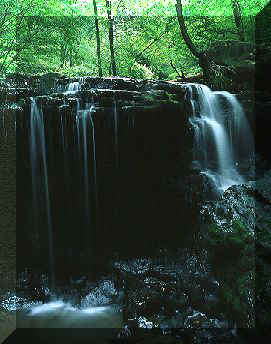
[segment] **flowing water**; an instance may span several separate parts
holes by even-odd
[[[81,89],[80,84],[79,82],[71,82],[73,83],[69,83],[67,87],[67,91],[77,91]]]
[[[82,146],[83,155],[83,174],[84,186],[85,200],[84,204],[85,212],[85,222],[87,230],[90,230],[90,226],[91,222],[90,216],[91,212],[89,196],[90,196],[89,173],[89,164],[90,156],[88,140],[89,124],[92,113],[94,109],[94,106],[90,106],[87,104],[85,109],[80,109],[80,104],[77,104],[76,126],[77,130],[78,140],[78,148],[79,158],[80,160],[81,146]],[[82,136],[82,145],[80,141]]]
[[[202,173],[207,175],[215,184],[218,190],[224,191],[232,185],[245,183],[245,179],[243,178],[238,170],[238,165],[242,159],[248,159],[253,153],[253,137],[249,125],[242,108],[235,96],[227,92],[214,92],[204,85],[192,84],[188,86],[188,95],[192,110],[192,114],[190,121],[195,130],[194,163],[201,169]]]
[[[81,149],[83,153],[83,174],[84,186],[85,200],[84,204],[85,212],[85,221],[86,231],[90,233],[90,228],[93,223],[91,219],[91,215],[96,218],[96,225],[97,227],[98,207],[98,195],[97,172],[96,152],[95,131],[95,127],[93,117],[93,113],[95,112],[95,108],[93,100],[91,104],[87,103],[85,104],[84,109],[80,109],[80,103],[78,100],[77,104],[76,125],[75,123],[76,128],[78,149],[79,163],[80,164]],[[94,207],[91,207],[90,202],[90,175],[92,178],[93,182],[95,202]],[[90,161],[92,165],[91,171],[89,171]]]
[[[73,306],[60,300],[54,301],[44,304],[39,304],[31,307],[29,312],[21,311],[17,311],[17,328],[121,328],[123,325],[122,313],[114,306],[104,306],[88,307],[80,309]]]
[[[32,187],[34,211],[34,217],[37,218],[41,215],[41,211],[45,204],[46,211],[49,247],[49,269],[51,276],[51,282],[52,288],[55,284],[53,238],[52,228],[51,211],[49,195],[48,177],[46,153],[45,132],[43,114],[42,109],[38,105],[35,98],[31,98],[30,128],[31,137],[30,138],[31,165],[32,173]]]
[[[241,161],[246,159],[253,154],[253,139],[250,128],[243,110],[236,97],[226,91],[214,92],[204,85],[188,84],[187,89],[188,98],[192,111],[190,119],[195,131],[194,154],[194,161],[202,173],[212,179],[218,190],[224,191],[232,185],[246,182],[238,167]],[[94,217],[98,233],[98,184],[96,148],[94,115],[96,110],[93,100],[83,104],[78,98],[76,113],[71,120],[74,135],[73,146],[70,150],[69,138],[66,134],[70,119],[64,115],[60,113],[59,132],[60,136],[59,140],[63,149],[64,169],[68,168],[68,160],[75,154],[75,160],[79,167],[79,184],[81,181],[83,187],[82,194],[82,222],[84,230],[79,233],[84,233],[86,242],[84,244],[90,251],[94,236],[92,228]],[[48,170],[46,156],[46,143],[45,126],[42,109],[35,98],[32,98],[30,118],[30,148],[31,160],[33,201],[35,216],[39,221],[45,205],[49,247],[49,270],[51,274],[51,284],[53,288],[55,277],[53,235],[48,179]],[[20,312],[21,327],[122,327],[122,316],[114,311],[110,306],[77,308],[59,300],[32,307],[30,313]],[[117,101],[113,97],[112,116],[113,125],[112,129],[116,175],[118,175],[120,155],[119,129],[121,123],[118,114]],[[75,92],[81,89],[80,82],[73,82],[68,85],[64,94]],[[128,118],[128,127],[135,129],[135,117],[132,113]],[[71,177],[66,177],[66,189],[71,181]],[[102,202],[99,210],[102,214]],[[116,194],[116,205],[119,197]],[[119,214],[116,206],[116,216]]]

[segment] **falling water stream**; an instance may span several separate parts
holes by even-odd
[[[19,312],[18,317],[18,327],[68,327],[91,328],[105,327],[110,328],[117,328],[122,327],[122,314],[118,312],[112,306],[98,307],[91,306],[80,309],[73,306],[60,300],[55,300],[44,304],[31,307],[31,312],[27,313],[23,312]],[[35,98],[31,98],[30,128],[31,132],[30,142],[32,175],[33,197],[33,202],[38,217],[44,204],[40,198],[42,192],[44,195],[47,214],[47,220],[49,244],[49,270],[51,274],[51,283],[50,288],[54,288],[55,282],[54,255],[53,246],[52,223],[50,205],[48,181],[48,172],[46,154],[46,148],[45,131],[43,113]],[[75,120],[76,130],[78,137],[78,156],[80,160],[82,146],[82,152],[83,180],[85,192],[85,200],[84,202],[86,231],[90,233],[91,213],[90,203],[89,166],[90,158],[93,163],[92,171],[95,196],[96,200],[96,213],[98,207],[97,172],[95,138],[95,130],[94,121],[92,116],[95,111],[94,103],[86,103],[83,110],[79,107],[81,102],[77,101],[77,111]],[[64,119],[61,114],[60,121],[60,130],[61,142],[63,146],[63,152],[65,155]],[[90,156],[90,152],[88,148],[89,125],[91,129],[92,159]],[[68,88],[74,90],[75,84]]]
[[[213,180],[218,190],[224,191],[232,185],[245,183],[245,179],[241,176],[238,170],[239,160],[250,157],[253,153],[253,137],[249,125],[242,108],[235,96],[225,91],[219,92],[214,92],[204,85],[194,84],[188,85],[188,94],[192,109],[192,116],[190,120],[195,130],[195,136],[194,159],[203,173]],[[227,111],[222,107],[221,96],[227,104]],[[240,150],[243,150],[243,157],[240,156]],[[214,146],[216,153],[211,150]]]
[[[84,166],[84,170],[83,168],[84,174],[85,195],[85,205],[86,223],[86,227],[90,228],[90,213],[89,192],[89,179],[88,164],[89,166],[88,159],[89,161],[88,152],[87,131],[87,126],[88,122],[89,114],[92,110],[93,109],[88,109],[84,110],[78,110],[78,112],[81,111],[82,135],[83,133],[83,146]]]
[[[80,90],[80,83],[78,82],[71,82],[73,83],[69,83],[67,89],[67,91],[76,91]]]
[[[45,132],[43,114],[42,109],[38,105],[35,98],[31,98],[30,128],[31,132],[30,143],[31,158],[32,180],[33,204],[35,208],[36,216],[39,216],[41,210],[45,204],[47,216],[49,251],[49,269],[51,276],[51,288],[54,288],[55,283],[54,255],[52,226],[50,202],[49,196],[48,177],[46,153]],[[42,193],[44,196],[45,200],[44,204],[40,198]]]
[[[84,109],[80,109],[80,103],[78,100],[77,105],[76,124],[77,138],[79,158],[81,155],[81,144],[80,139],[82,134],[83,143],[82,141],[83,159],[83,174],[85,194],[85,220],[86,231],[90,233],[91,220],[90,215],[95,213],[96,223],[97,227],[98,209],[98,197],[97,174],[96,149],[95,136],[95,129],[93,117],[95,110],[94,102],[85,104]],[[89,168],[89,162],[91,158],[92,166],[91,175],[93,178],[95,204],[93,208],[91,208],[90,203],[90,192],[89,177],[90,173]],[[88,138],[91,135],[91,145],[92,157],[90,157]],[[89,133],[89,124],[92,130]]]

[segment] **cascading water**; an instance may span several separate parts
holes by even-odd
[[[86,225],[90,227],[90,214],[89,193],[89,182],[88,177],[89,179],[88,164],[88,154],[87,133],[87,126],[88,122],[89,114],[92,110],[93,109],[89,109],[85,110],[81,110],[81,120],[82,126],[83,140],[83,144],[84,164],[84,176],[85,194],[85,198],[86,218]],[[80,111],[79,109],[78,112]]]
[[[52,226],[48,181],[48,176],[46,154],[45,129],[42,109],[38,105],[35,98],[31,98],[30,128],[31,132],[30,143],[31,160],[32,178],[33,206],[34,205],[35,218],[39,217],[44,206],[45,205],[47,217],[49,252],[49,268],[51,280],[51,287],[54,288],[55,284],[53,239]]]
[[[231,94],[227,92],[212,92],[206,85],[190,84],[188,87],[188,95],[192,110],[192,115],[190,121],[195,130],[194,162],[198,165],[202,172],[212,179],[219,191],[224,191],[233,184],[241,184],[245,182],[244,178],[239,174],[238,167],[240,159],[248,159],[253,153],[253,139],[250,128],[241,106],[235,97]],[[226,102],[227,112],[223,107],[220,97]]]
[[[93,118],[93,114],[95,109],[94,106],[92,106],[90,112],[90,119],[92,131],[92,136],[93,162],[93,170],[94,182],[95,196],[96,212],[97,217],[98,215],[98,193],[97,174],[97,169],[96,152],[95,133],[95,128]]]
[[[89,232],[89,230],[91,221],[90,216],[91,209],[89,195],[90,197],[89,172],[89,167],[90,153],[88,147],[88,128],[90,123],[91,129],[92,158],[93,167],[91,175],[93,175],[93,181],[95,198],[96,216],[96,223],[97,221],[98,198],[97,181],[97,172],[96,155],[95,132],[94,122],[92,116],[95,110],[95,106],[87,103],[85,106],[85,109],[80,109],[80,104],[78,101],[77,105],[76,126],[79,160],[81,155],[81,146],[83,153],[83,176],[85,192],[85,211],[86,227]],[[82,145],[80,140],[82,136]]]
[[[68,84],[67,91],[78,91],[82,88],[80,86],[80,82],[72,82]]]
[[[239,160],[243,160],[254,157],[254,151],[255,149],[254,140],[250,126],[243,109],[241,105],[238,101],[236,97],[228,92],[222,91],[215,91],[214,94],[224,99],[225,107],[225,111],[227,118],[226,123],[230,138],[231,149],[232,151],[233,157]]]

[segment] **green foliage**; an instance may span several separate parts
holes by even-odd
[[[238,270],[231,274],[228,273],[224,279],[224,284],[222,288],[222,294],[224,301],[229,307],[229,312],[233,311],[238,318],[240,328],[241,327],[254,327],[255,325],[255,285],[255,270],[252,269],[249,273],[238,273]]]
[[[14,72],[40,74],[47,72],[60,72],[66,75],[87,74],[98,75],[94,15],[92,1],[74,0],[26,0],[22,1],[14,0],[3,0],[0,4],[0,75]],[[171,65],[171,61],[179,72],[183,71],[187,77],[200,71],[198,63],[185,44],[180,34],[180,30],[176,16],[175,0],[120,0],[112,2],[112,11],[114,23],[114,42],[118,75],[123,76],[129,76],[143,78],[175,79],[178,75]],[[218,41],[239,39],[232,13],[231,0],[206,2],[201,0],[183,0],[184,10],[188,31],[195,45],[201,50],[209,49],[211,43]],[[102,69],[105,77],[111,75],[108,30],[109,25],[106,13],[105,0],[97,0],[101,41],[101,51]],[[260,11],[266,1],[249,0],[239,0],[244,15],[254,14]],[[245,26],[245,37],[247,41],[253,41],[254,23],[250,18],[244,18]]]
[[[254,243],[254,238],[253,240],[254,235],[248,231],[245,225],[239,220],[233,220],[232,225],[229,229],[224,230],[220,227],[214,224],[209,227],[208,234],[208,241],[213,245],[221,245],[229,247],[234,246],[240,249],[240,250],[244,249],[248,245]]]
[[[132,68],[131,72],[131,76],[138,79],[152,79],[154,78],[154,74],[150,68],[149,68],[145,65],[140,64],[136,62],[135,63]]]
[[[205,238],[205,243],[210,248],[211,258],[214,264],[216,273],[222,282],[222,302],[226,310],[233,318],[237,319],[240,327],[255,327],[255,251],[254,236],[240,220],[233,220],[231,227],[223,230],[220,226],[212,225],[208,228],[207,238]]]

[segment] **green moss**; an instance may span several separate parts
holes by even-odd
[[[219,280],[222,281],[222,303],[226,311],[233,319],[238,320],[238,325],[242,327],[253,327],[255,323],[254,314],[255,265],[254,244],[254,235],[248,229],[242,221],[238,220],[234,220],[230,228],[222,228],[216,225],[210,225],[207,237],[207,243],[209,246],[210,257]]]
[[[234,249],[235,252],[241,253],[242,250],[248,250],[249,252],[251,246],[254,242],[254,237],[253,235],[240,220],[235,220],[232,222],[232,226],[226,229],[216,225],[212,225],[209,227],[206,239],[207,239],[207,244],[215,247],[219,246],[220,250]]]

